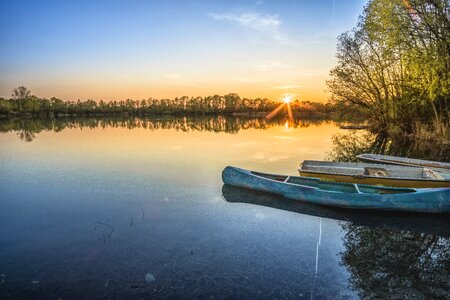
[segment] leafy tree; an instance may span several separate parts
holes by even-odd
[[[403,132],[413,132],[417,130],[417,123],[427,123],[440,132],[445,132],[449,122],[450,98],[450,43],[449,2],[445,0],[370,0],[353,31],[342,34],[338,39],[337,66],[331,70],[331,78],[328,82],[328,86],[333,95],[332,99],[334,103],[359,107],[366,112],[366,118],[382,132],[397,127]]]
[[[240,107],[239,106],[240,101],[241,103],[241,98],[235,93],[230,93],[224,96],[225,106],[225,110],[229,112],[231,112],[238,111]]]
[[[13,108],[11,102],[3,98],[0,98],[0,114],[3,114],[8,115],[12,112]]]
[[[12,93],[12,98],[15,100],[23,100],[27,98],[31,95],[31,91],[26,88],[27,87],[21,86],[19,87],[14,89]]]

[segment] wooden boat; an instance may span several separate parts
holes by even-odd
[[[441,162],[426,160],[416,159],[403,157],[372,154],[362,154],[355,156],[360,160],[364,162],[374,163],[391,164],[396,165],[415,166],[428,167],[433,168],[437,168],[450,169],[450,163],[445,162]]]
[[[444,187],[450,187],[450,170],[442,169],[433,169],[422,167],[415,167],[392,165],[374,164],[319,161],[306,160],[300,165],[299,172],[301,176],[314,177],[340,182],[349,182],[361,184],[376,185],[381,185],[397,187],[412,187],[421,188]]]
[[[298,200],[314,204],[338,207],[358,209],[390,210],[433,213],[450,213],[450,188],[437,188],[423,189],[401,188],[384,187],[344,183],[338,183],[328,182],[315,178],[269,174],[261,173],[228,166],[223,170],[222,175],[223,182],[226,184],[280,195],[291,200]]]

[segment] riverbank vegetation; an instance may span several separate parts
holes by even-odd
[[[332,136],[332,143],[333,145],[328,153],[327,159],[332,161],[353,162],[358,162],[357,155],[364,153],[372,153],[386,155],[390,155],[447,162],[450,161],[450,143],[442,141],[436,140],[432,142],[418,138],[411,138],[407,136],[397,136],[393,137],[386,134],[377,133],[373,133],[366,131],[361,131],[357,132],[341,132]]]
[[[41,98],[31,94],[30,90],[22,86],[13,90],[11,99],[0,98],[0,114],[5,117],[20,116],[44,116],[48,117],[69,116],[95,116],[128,115],[134,116],[149,115],[215,115],[219,114],[228,115],[234,114],[239,115],[266,115],[279,106],[283,102],[270,100],[266,98],[241,98],[238,94],[230,93],[222,96],[217,95],[202,97],[190,97],[184,96],[171,99],[159,99],[151,98],[139,100],[128,99],[123,101],[112,101],[108,102],[101,100],[97,102],[93,100],[64,101],[58,98]],[[290,104],[293,113],[304,117],[319,118],[327,116],[331,113],[331,105],[323,103],[293,100]]]
[[[370,0],[353,31],[343,33],[338,39],[337,64],[331,71],[331,78],[327,83],[332,96],[332,103],[338,107],[349,108],[360,113],[377,132],[387,133],[391,135],[409,135],[420,137],[440,136],[448,140],[450,136],[450,39],[449,2],[445,0]]]

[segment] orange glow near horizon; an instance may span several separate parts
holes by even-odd
[[[65,100],[74,101],[91,99],[97,101],[117,101],[129,99],[139,100],[151,98],[164,99],[186,96],[191,97],[214,95],[224,95],[230,93],[236,93],[243,98],[267,98],[271,100],[279,99],[286,95],[286,90],[291,95],[300,95],[302,100],[324,102],[328,101],[328,95],[325,91],[326,74],[313,77],[301,78],[297,81],[284,79],[288,82],[299,82],[298,86],[289,86],[279,82],[276,78],[262,79],[260,74],[248,74],[248,77],[255,81],[244,82],[243,79],[235,80],[227,79],[227,74],[223,74],[213,74],[209,79],[167,78],[146,78],[144,73],[141,77],[135,76],[124,79],[99,77],[95,78],[88,76],[84,78],[66,78],[62,75],[59,79],[47,76],[38,82],[30,81],[4,83],[0,82],[0,97],[9,98],[13,89],[21,85],[26,86],[35,96],[47,98],[55,97]]]

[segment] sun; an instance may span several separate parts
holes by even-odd
[[[286,108],[288,116],[289,116],[289,122],[291,122],[291,124],[294,120],[292,109],[290,104],[292,100],[293,96],[293,95],[284,94],[280,99],[281,101],[281,103],[265,117],[268,119],[271,119],[276,115],[284,108]]]
[[[283,97],[283,102],[287,104],[289,104],[291,101],[292,97],[290,96],[287,96]]]

